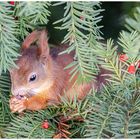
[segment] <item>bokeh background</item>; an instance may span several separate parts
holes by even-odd
[[[103,27],[101,30],[103,34],[102,36],[106,39],[110,38],[117,39],[118,36],[120,31],[123,29],[126,29],[124,28],[125,22],[125,18],[129,16],[133,17],[133,13],[135,9],[135,7],[140,6],[140,2],[101,2],[101,6],[104,10],[101,14],[103,17],[101,23],[100,21],[100,25],[103,25]],[[61,42],[62,41],[65,34],[65,32],[64,30],[62,31],[59,30],[54,28],[56,25],[53,24],[53,22],[63,17],[64,7],[66,5],[62,5],[58,6],[55,6],[50,8],[51,12],[51,18],[50,16],[49,22],[47,28],[49,32],[49,36],[50,36],[49,42],[52,43],[56,44]]]

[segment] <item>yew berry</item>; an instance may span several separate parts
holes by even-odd
[[[125,54],[120,54],[119,56],[119,60],[123,62],[127,61],[128,60],[128,56]]]
[[[12,5],[16,4],[15,3],[15,1],[10,1],[9,3]]]
[[[42,123],[42,128],[47,129],[49,128],[49,123],[46,121]]]
[[[82,16],[79,17],[81,18],[79,19],[84,20],[84,17]]]
[[[128,72],[131,74],[135,74],[136,70],[135,66],[136,65],[132,64],[128,67]]]

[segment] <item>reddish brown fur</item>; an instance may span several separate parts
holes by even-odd
[[[79,99],[81,99],[87,94],[91,87],[93,83],[84,84],[72,86],[77,78],[77,76],[75,76],[73,80],[71,82],[69,81],[70,77],[69,73],[72,69],[64,70],[65,66],[66,66],[73,61],[73,54],[66,54],[58,56],[53,59],[51,55],[49,54],[49,50],[45,31],[39,32],[41,31],[35,31],[29,35],[25,40],[22,47],[22,53],[21,51],[22,56],[17,60],[16,64],[18,65],[19,69],[15,69],[11,70],[12,87],[12,91],[13,93],[21,87],[27,89],[41,88],[42,84],[49,83],[35,95],[27,99],[22,102],[22,101],[17,100],[17,104],[19,104],[20,105],[16,108],[15,102],[13,102],[13,97],[10,101],[11,109],[14,112],[18,111],[19,112],[23,111],[25,109],[34,110],[38,110],[44,108],[48,105],[55,104],[60,102],[60,95],[65,96],[69,98],[73,98],[75,93],[76,93]],[[37,71],[38,72],[40,77],[42,77],[34,84],[27,82],[29,74],[33,71]],[[37,40],[38,38],[38,47],[35,45],[31,45],[33,42]],[[42,67],[42,62],[45,66],[45,68]],[[17,108],[21,105],[23,107],[19,108]]]

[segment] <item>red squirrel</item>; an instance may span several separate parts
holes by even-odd
[[[50,53],[50,49],[48,43],[47,34],[46,30],[42,30],[42,31],[35,30],[30,34],[26,37],[21,47],[21,55],[15,63],[17,64],[18,68],[14,68],[10,70],[10,74],[12,83],[11,91],[13,96],[11,98],[9,102],[10,104],[10,108],[12,112],[17,112],[19,113],[27,109],[28,110],[38,110],[43,109],[49,105],[60,103],[61,101],[60,97],[63,96],[67,96],[65,97],[72,98],[76,93],[78,98],[78,99],[82,99],[88,93],[92,86],[96,87],[96,83],[92,82],[88,83],[84,83],[79,85],[77,84],[73,85],[78,75],[75,76],[71,82],[70,81],[70,76],[72,76],[68,73],[72,70],[72,68],[65,70],[64,69],[67,65],[71,63],[73,60],[74,53],[52,56],[54,55]]]

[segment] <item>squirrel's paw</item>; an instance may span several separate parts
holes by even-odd
[[[26,99],[27,98],[24,98],[20,100],[15,97],[12,97],[9,102],[11,111],[13,113],[17,112],[20,113],[26,109],[25,103]]]

